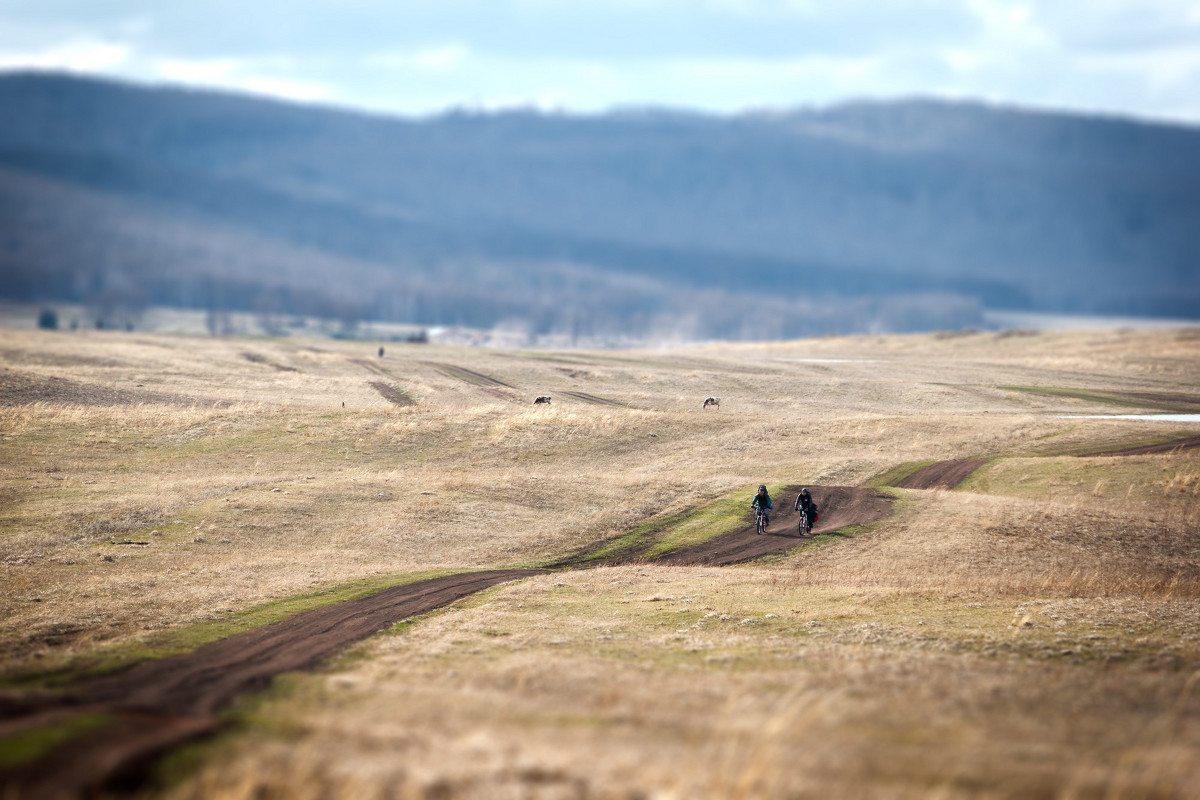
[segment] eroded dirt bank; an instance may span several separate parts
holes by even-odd
[[[206,645],[190,653],[141,662],[112,675],[77,683],[62,695],[25,698],[18,704],[10,702],[0,726],[0,736],[10,736],[63,721],[74,714],[107,714],[112,723],[70,741],[40,761],[3,777],[4,800],[87,797],[108,786],[140,783],[153,759],[170,749],[217,730],[221,724],[215,714],[241,694],[262,689],[278,674],[312,667],[358,641],[407,618],[430,611],[491,586],[547,572],[543,570],[498,570],[453,575],[390,588],[367,596],[302,613],[264,627]],[[807,540],[798,533],[793,505],[798,486],[779,491],[770,530],[759,536],[752,525],[700,544],[641,561],[680,565],[729,565],[783,552]],[[823,513],[814,535],[875,521],[891,514],[892,497],[871,488],[812,486],[810,490]]]

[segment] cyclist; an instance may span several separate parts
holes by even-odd
[[[797,496],[794,509],[798,512],[803,509],[808,513],[809,530],[815,524],[819,516],[817,505],[813,500],[809,491],[807,488],[802,488]]]
[[[769,512],[773,507],[773,503],[765,485],[760,485],[754,498],[751,503],[751,508],[757,507],[763,509],[765,526],[769,525]]]

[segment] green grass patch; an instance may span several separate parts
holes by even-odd
[[[741,490],[734,496],[724,498],[706,506],[701,507],[679,519],[675,524],[665,527],[655,543],[645,554],[650,557],[661,555],[685,547],[701,543],[729,532],[754,524],[750,509],[750,502],[754,495],[753,491]],[[768,491],[778,497],[783,485],[768,486]]]
[[[736,496],[727,497],[680,514],[652,519],[625,534],[604,542],[601,546],[552,566],[587,566],[609,559],[631,556],[651,558],[691,545],[697,544],[753,523],[749,515],[749,501],[754,493],[743,491]],[[781,487],[773,487],[772,491],[778,492]]]
[[[0,770],[11,770],[33,763],[67,741],[109,724],[111,718],[103,714],[85,714],[76,716],[55,725],[50,725],[23,732],[11,737],[0,738]]]
[[[645,523],[627,533],[606,541],[598,548],[570,558],[565,562],[551,565],[551,568],[566,566],[577,567],[588,566],[604,560],[630,556],[640,551],[659,532],[668,526],[678,521],[681,517],[666,517]]]

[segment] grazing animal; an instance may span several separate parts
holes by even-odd
[[[534,400],[534,404],[551,404],[551,397],[547,395],[542,395],[544,396],[539,396]]]
[[[706,409],[711,406],[717,408],[719,411],[720,402],[720,398],[712,397],[710,396],[705,399],[703,404],[703,408]]]

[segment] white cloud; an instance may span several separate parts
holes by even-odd
[[[1051,30],[1064,49],[1074,52],[1106,53],[1150,51],[1163,47],[1176,47],[1200,41],[1200,7],[1192,0],[1093,0],[1083,9],[1068,4],[1040,3],[1034,11],[1042,25]]]
[[[289,72],[292,68],[291,59],[275,59],[276,65],[264,65],[251,60],[226,58],[202,60],[159,60],[154,67],[157,77],[173,83],[223,88],[252,93],[265,94],[296,101],[332,100],[336,92],[322,83],[268,73]]]
[[[1144,82],[1148,91],[1159,95],[1186,91],[1200,85],[1200,46],[1190,47],[1165,48],[1148,55],[1127,53],[1086,55],[1078,59],[1082,69],[1110,75],[1121,74],[1127,77],[1136,76]]]
[[[413,54],[413,63],[418,67],[423,69],[438,70],[450,69],[460,65],[469,54],[468,49],[461,45],[449,45],[441,47],[422,50]]]
[[[235,59],[215,59],[194,61],[165,59],[156,63],[158,76],[174,82],[193,84],[215,83],[219,84],[229,80],[237,73],[239,66]]]
[[[844,97],[946,94],[1033,105],[1049,105],[1194,119],[1200,96],[1200,9],[1195,0],[709,0],[358,0],[335,5],[329,0],[262,0],[249,6],[239,0],[214,0],[204,4],[142,0],[0,0],[0,68],[66,69],[153,81],[165,80],[420,114],[454,105],[522,104],[596,110],[617,105],[672,105],[726,111],[752,106],[783,106],[832,102]]]
[[[305,102],[324,101],[333,99],[335,92],[325,85],[315,82],[265,76],[247,76],[236,81],[231,86],[251,93],[264,94],[295,101]]]
[[[452,43],[438,46],[407,50],[380,52],[367,57],[367,63],[380,67],[396,69],[411,68],[432,71],[447,71],[461,67],[473,53],[463,44]]]
[[[1039,49],[1054,46],[1054,37],[1046,29],[1041,26],[1029,5],[1006,2],[1002,0],[971,0],[969,6],[981,21],[981,44],[1000,44],[1018,49],[1035,48]]]
[[[130,57],[130,48],[126,44],[85,37],[71,39],[38,51],[0,53],[0,67],[7,69],[19,69],[23,68],[53,70],[64,70],[76,72],[103,72],[120,67]]]

